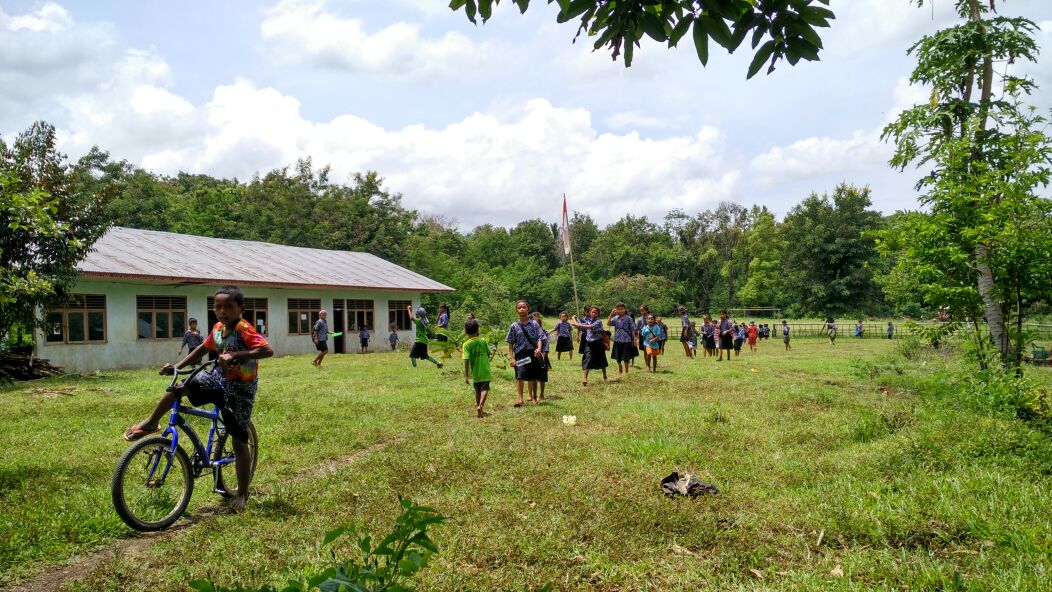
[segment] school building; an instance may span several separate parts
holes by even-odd
[[[70,371],[142,367],[176,361],[188,319],[196,318],[203,335],[216,321],[212,308],[215,288],[227,284],[239,285],[245,296],[244,318],[266,336],[278,356],[316,351],[310,333],[320,310],[327,310],[330,332],[344,332],[344,336],[329,339],[330,352],[358,351],[358,335],[350,329],[365,327],[371,332],[370,349],[390,348],[386,340],[393,325],[402,343],[413,342],[412,322],[406,308],[419,306],[421,294],[454,291],[448,286],[367,253],[293,247],[260,242],[232,240],[114,227],[96,242],[90,254],[78,265],[79,276],[74,288],[75,301],[64,307],[45,311],[45,327],[36,334],[37,356]]]

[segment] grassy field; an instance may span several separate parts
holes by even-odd
[[[192,525],[144,542],[123,525],[112,511],[108,489],[112,467],[125,446],[119,434],[151,407],[167,379],[145,370],[41,381],[0,390],[0,586],[26,585],[70,562],[87,566],[56,579],[67,590],[178,590],[190,579],[211,576],[219,583],[274,584],[331,559],[319,542],[326,531],[349,523],[382,534],[397,511],[397,494],[441,509],[452,521],[433,533],[442,552],[418,580],[422,590],[524,590],[552,582],[557,590],[915,589],[1036,590],[1052,587],[1052,439],[1017,420],[982,416],[932,401],[908,389],[883,386],[856,367],[859,361],[892,355],[889,341],[842,338],[834,350],[822,339],[798,339],[788,354],[775,339],[729,363],[685,359],[673,342],[658,375],[638,371],[583,390],[578,362],[556,361],[545,404],[515,410],[511,370],[497,371],[486,419],[475,419],[471,391],[450,363],[444,371],[427,364],[413,370],[404,353],[332,356],[317,370],[302,356],[265,361],[255,416],[262,444],[255,493],[245,515],[210,514],[220,501],[208,491],[209,479],[200,480],[188,515],[202,517]],[[720,495],[673,501],[662,496],[657,482],[673,470],[689,471],[720,487]],[[945,361],[935,356],[904,365],[898,372],[923,374]],[[577,415],[579,426],[563,425],[565,414]]]

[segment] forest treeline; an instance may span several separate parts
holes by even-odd
[[[552,220],[530,219],[508,228],[486,224],[464,232],[445,219],[408,209],[375,171],[356,175],[347,183],[333,182],[328,167],[315,168],[309,159],[244,181],[189,174],[162,176],[140,169],[129,168],[106,212],[112,225],[318,248],[367,251],[457,288],[455,293],[439,296],[457,308],[486,311],[521,296],[546,314],[574,307],[572,273],[562,250],[558,199],[551,198]],[[580,299],[608,307],[620,299],[633,304],[648,302],[655,310],[668,311],[681,302],[696,313],[727,307],[780,307],[786,315],[874,315],[894,312],[879,284],[890,268],[890,261],[878,252],[875,234],[887,220],[872,208],[870,189],[843,183],[827,194],[806,196],[780,220],[764,206],[723,202],[704,212],[673,211],[654,215],[630,215],[602,228],[587,213],[575,212],[569,221]],[[919,304],[900,303],[899,313],[921,313]],[[507,315],[494,309],[487,317],[501,318]]]

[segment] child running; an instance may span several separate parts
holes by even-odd
[[[782,324],[782,330],[783,340],[785,351],[791,351],[791,342],[790,328],[786,320],[783,319]]]
[[[505,340],[509,346],[509,359],[514,361],[517,384],[517,401],[514,407],[522,407],[524,403],[524,386],[528,386],[528,392],[531,404],[538,405],[539,401],[537,397],[537,383],[540,373],[543,331],[538,323],[531,319],[529,315],[530,309],[528,302],[520,299],[515,304],[519,319],[511,324]]]
[[[607,325],[614,328],[613,344],[611,357],[617,361],[619,374],[628,373],[633,356],[634,343],[638,343],[638,336],[635,331],[635,326],[632,318],[628,315],[626,305],[620,301],[611,312],[607,320]]]
[[[606,369],[608,365],[603,340],[603,324],[600,318],[600,310],[598,306],[587,308],[589,315],[582,319],[574,317],[571,324],[575,327],[584,331],[582,365],[584,377],[582,386],[589,387],[588,380],[590,370],[602,369],[604,382],[607,378]]]
[[[835,346],[835,342],[837,335],[837,326],[834,319],[830,315],[826,321],[825,326],[829,340],[831,345]]]
[[[568,320],[568,313],[564,311],[560,313],[560,320],[548,334],[557,335],[556,353],[557,351],[557,359],[561,361],[561,356],[563,352],[567,353],[570,360],[572,360],[573,349],[572,328]]]
[[[213,404],[219,408],[227,432],[232,437],[238,487],[231,500],[231,509],[236,512],[243,511],[248,495],[252,472],[252,452],[248,445],[248,431],[258,385],[258,360],[273,356],[274,352],[265,338],[256,331],[252,324],[241,318],[244,308],[244,296],[239,287],[228,285],[217,289],[214,299],[214,312],[218,320],[204,341],[174,365],[164,364],[162,374],[195,363],[208,351],[218,352],[218,365],[207,372],[201,372],[184,385],[185,393],[190,403],[195,406]],[[150,416],[126,430],[123,437],[128,441],[135,441],[158,431],[160,418],[170,411],[179,394],[169,389],[161,398]]]
[[[680,339],[685,353],[688,358],[693,358],[693,352],[689,346],[690,336],[690,320],[686,310],[686,307],[682,305],[678,307],[678,312],[680,316],[681,324],[681,334]]]
[[[759,332],[759,329],[755,323],[755,321],[750,321],[746,331],[747,341],[751,352],[756,352],[756,345]]]
[[[488,343],[479,337],[479,323],[473,319],[465,322],[465,329],[468,339],[462,346],[464,366],[464,373],[465,383],[472,383],[475,392],[476,412],[478,418],[484,418],[483,408],[490,390],[490,385],[492,378],[489,361],[490,352]]]
[[[649,371],[653,373],[657,372],[658,358],[661,354],[661,342],[663,334],[661,328],[656,322],[654,315],[648,314],[644,325],[640,334],[640,338],[645,348],[644,353],[644,357],[646,365]]]
[[[541,312],[532,312],[532,319],[542,328],[541,335],[541,341],[542,345],[541,349],[540,370],[538,373],[538,392],[540,401],[545,399],[545,388],[548,381],[548,372],[551,368],[549,356],[549,333],[543,330],[543,326]]]
[[[435,364],[438,368],[442,368],[443,364],[429,355],[428,350],[429,333],[427,322],[426,311],[422,305],[414,312],[411,305],[407,307],[410,317],[414,319],[415,329],[415,341],[409,355],[413,367],[417,367],[417,360],[427,360]]]

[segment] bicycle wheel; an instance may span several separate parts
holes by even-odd
[[[235,463],[231,462],[218,467],[216,473],[216,489],[220,495],[227,499],[233,497],[232,491],[237,489],[238,485]],[[233,456],[233,438],[226,433],[218,438],[212,460],[217,460]],[[254,425],[250,420],[248,428],[248,444],[252,457],[250,475],[254,476],[258,458],[258,437]]]
[[[159,435],[134,443],[119,459],[111,481],[111,495],[116,512],[127,525],[139,531],[154,531],[166,528],[176,521],[186,509],[192,496],[194,481],[190,461],[181,446],[170,452],[172,441]]]

